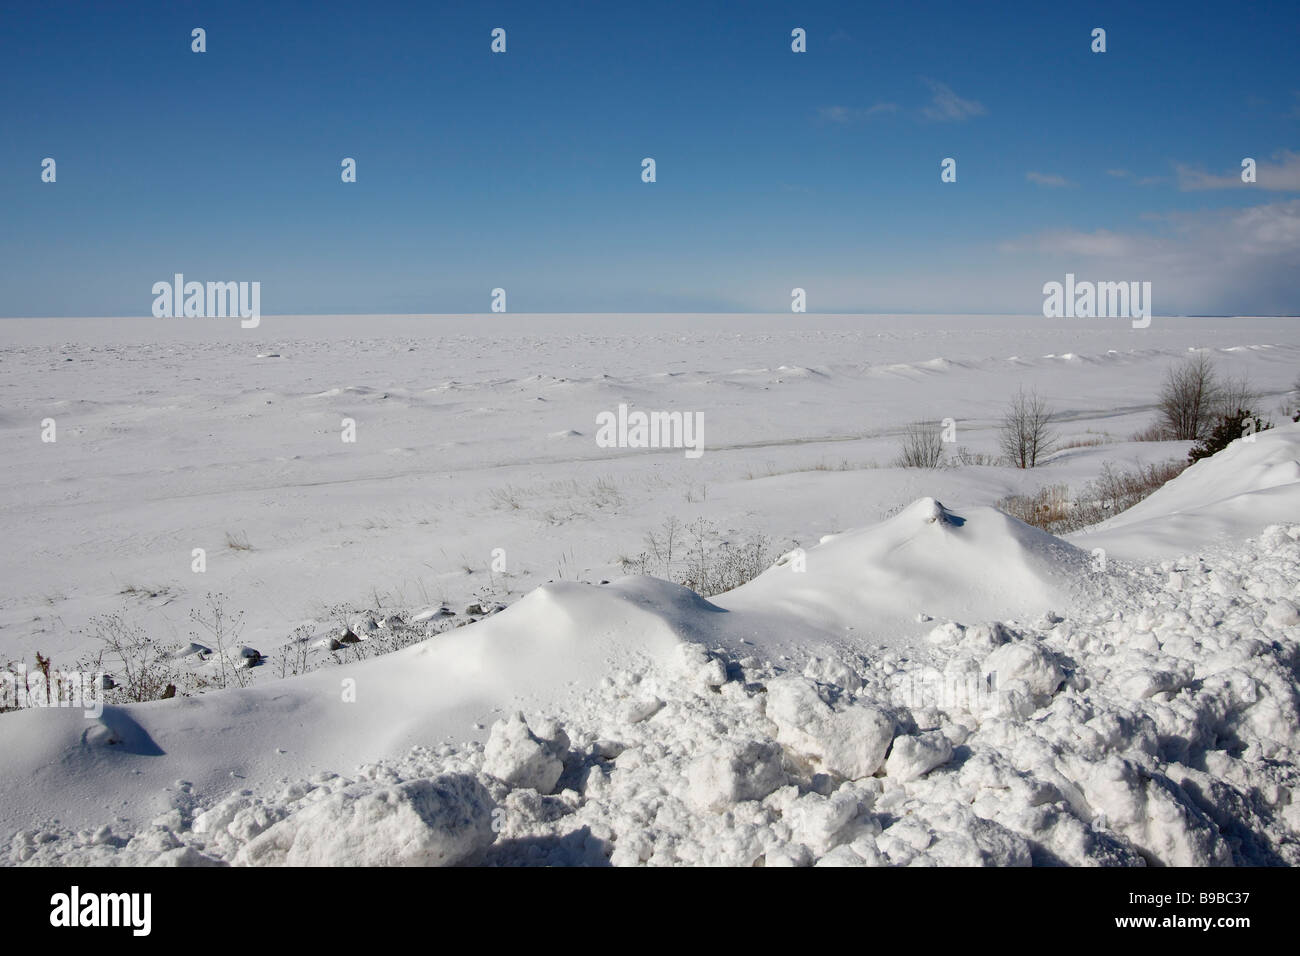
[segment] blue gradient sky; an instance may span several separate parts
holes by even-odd
[[[8,3],[1,22],[0,315],[148,315],[152,284],[179,271],[196,280],[261,280],[263,312],[486,312],[492,287],[506,287],[511,311],[785,311],[794,285],[807,288],[809,311],[1038,312],[1042,284],[1071,270],[1082,278],[1152,280],[1156,313],[1293,313],[1300,309],[1300,11],[1298,3],[999,3],[634,5],[618,3]],[[1239,184],[1243,156],[1260,162],[1259,183]],[[508,53],[489,53],[491,28],[508,30]],[[340,159],[357,159],[358,183],[340,183]],[[1090,53],[1090,30],[1107,29],[1108,53]],[[958,182],[941,184],[939,162],[956,157]],[[790,30],[807,29],[808,53],[790,52]],[[657,159],[658,182],[640,182],[642,157]],[[192,27],[207,29],[207,53],[190,52]],[[57,159],[58,183],[40,182],[43,157]]]

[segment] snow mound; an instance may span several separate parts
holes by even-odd
[[[101,718],[88,721],[79,709],[26,709],[0,717],[0,830],[51,815],[74,825],[101,808],[86,793],[113,792],[122,802],[122,813],[138,821],[167,808],[176,780],[185,780],[204,793],[228,788],[232,778],[265,785],[288,774],[305,774],[323,766],[347,766],[404,752],[413,746],[476,736],[475,727],[491,723],[504,708],[560,710],[569,698],[620,668],[681,667],[680,632],[689,631],[687,619],[712,606],[681,586],[646,578],[628,580],[623,589],[562,582],[538,588],[500,613],[397,652],[277,682],[168,701],[105,708]],[[503,758],[503,774],[536,783],[541,769],[516,767],[522,758],[517,747]]]
[[[932,498],[921,498],[891,518],[873,527],[827,537],[796,560],[790,555],[746,585],[713,600],[722,607],[739,612],[782,613],[800,622],[805,633],[810,625],[859,643],[866,640],[923,647],[922,636],[933,627],[929,618],[972,620],[1037,616],[1077,602],[1081,589],[1094,578],[1088,553],[989,507],[973,507],[956,513]]]
[[[1177,556],[1216,543],[1239,541],[1258,533],[1264,525],[1295,520],[1300,511],[1300,423],[1288,423],[1233,442],[1213,456],[1200,460],[1137,505],[1091,529],[1070,536],[1070,540],[1087,549],[1102,548],[1112,557],[1136,561]]]

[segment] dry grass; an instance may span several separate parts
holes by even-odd
[[[254,550],[245,533],[241,532],[238,533],[226,532],[226,543],[228,548],[232,550],[243,551],[249,551]]]
[[[1106,439],[1100,436],[1094,435],[1090,436],[1084,435],[1063,440],[1059,446],[1059,450],[1066,450],[1078,448],[1095,447],[1106,443]]]
[[[1159,422],[1155,422],[1135,432],[1129,440],[1139,442],[1154,442],[1175,440],[1173,435],[1166,426]]]
[[[1032,495],[1013,495],[1002,499],[995,505],[1002,511],[1026,523],[1055,534],[1063,534],[1089,527],[1130,508],[1175,477],[1188,466],[1182,462],[1171,461],[1141,466],[1131,471],[1121,471],[1105,462],[1100,477],[1084,486],[1078,495],[1071,497],[1068,486],[1064,484],[1045,486]]]

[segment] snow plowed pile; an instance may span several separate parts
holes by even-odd
[[[19,790],[65,822],[23,823],[6,848],[10,863],[199,864],[612,864],[858,865],[961,864],[1300,864],[1300,801],[1294,801],[1300,745],[1299,644],[1300,524],[1271,524],[1253,538],[1140,567],[1113,561],[1100,571],[1086,552],[985,509],[950,509],[924,498],[886,523],[809,548],[804,572],[785,562],[713,604],[669,583],[636,577],[607,587],[548,585],[495,617],[398,654],[258,689],[107,711],[94,734],[79,714],[23,713],[0,718],[6,821]],[[1279,474],[1300,433],[1290,428],[1256,463],[1255,477]],[[1192,498],[1213,494],[1214,469],[1200,468],[1167,490]],[[101,805],[106,793],[154,808],[144,820]],[[358,703],[340,704],[339,680],[357,679]]]

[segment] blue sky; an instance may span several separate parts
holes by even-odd
[[[1300,301],[1300,4],[1292,3],[934,4],[317,3],[10,3],[0,25],[0,217],[0,315],[148,315],[153,283],[181,271],[191,280],[260,280],[264,313],[487,312],[491,288],[505,287],[510,311],[788,311],[792,286],[807,289],[809,311],[1038,312],[1043,282],[1064,277],[1153,281],[1156,313],[1297,313]],[[1258,161],[1259,182],[1240,184],[1240,161]],[[340,182],[341,158],[357,159],[358,182]],[[942,158],[957,159],[957,183],[939,182]],[[492,28],[507,30],[507,53],[489,52]],[[1107,53],[1090,52],[1092,28],[1107,29]],[[191,28],[207,30],[207,53],[191,53]],[[807,30],[807,53],[790,52],[792,28]],[[57,160],[57,183],[40,182],[42,158]],[[641,159],[656,158],[657,183],[641,182]]]

